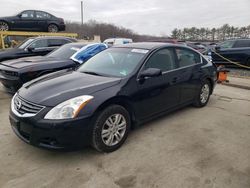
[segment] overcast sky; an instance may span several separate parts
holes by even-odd
[[[236,26],[245,26],[250,25],[250,0],[84,0],[84,22],[93,19],[104,22],[112,23],[129,28],[140,34],[169,35],[174,28],[193,27],[191,26],[202,27],[218,27],[226,23]],[[65,20],[76,21],[80,21],[80,0],[1,0],[1,7],[0,16],[4,16],[13,15],[22,10],[29,9],[38,9],[47,11],[59,17],[63,17]]]

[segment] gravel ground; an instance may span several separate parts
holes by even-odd
[[[228,75],[231,76],[235,77],[239,77],[250,78],[250,70],[244,69],[230,68],[228,68],[230,71]]]
[[[8,114],[10,102],[10,96],[0,89],[0,188],[52,188],[56,187],[65,188],[101,188],[105,187],[112,188],[227,188],[250,188],[250,99],[249,101],[250,91],[221,85],[217,85],[215,91],[206,107],[198,109],[193,107],[187,107],[148,123],[131,132],[125,144],[118,150],[112,153],[106,154],[99,153],[90,148],[72,152],[54,152],[36,148],[25,143],[18,139],[11,129],[8,119]]]

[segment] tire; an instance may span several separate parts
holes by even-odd
[[[8,23],[4,22],[5,21],[0,21],[0,31],[8,31],[9,30],[9,26]]]
[[[202,107],[206,106],[210,98],[211,92],[211,88],[212,90],[210,82],[208,80],[204,80],[201,84],[201,86],[195,100],[193,104],[196,107]]]
[[[130,115],[129,114],[127,110],[123,107],[119,105],[112,105],[106,108],[96,116],[93,128],[92,137],[92,145],[97,151],[102,152],[112,152],[116,150],[121,147],[121,146],[125,141],[128,135],[131,125]]]
[[[3,85],[5,89],[9,89],[11,88],[7,85],[2,83],[2,85]]]
[[[54,24],[50,24],[48,27],[48,32],[55,33],[59,31],[59,30],[58,26]]]

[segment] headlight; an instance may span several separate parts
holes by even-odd
[[[85,95],[84,96],[80,96],[75,98],[70,99],[62,103],[61,103],[49,111],[44,118],[45,119],[57,120],[62,119],[68,119],[75,118],[79,113],[86,105],[90,100],[94,98],[93,96]]]

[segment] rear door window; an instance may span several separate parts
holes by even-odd
[[[36,11],[36,18],[39,19],[50,19],[51,17],[48,13],[40,11]]]
[[[179,67],[184,67],[194,65],[200,63],[201,63],[201,56],[197,53],[191,50],[183,48],[176,48],[176,54],[178,59],[179,65]]]

